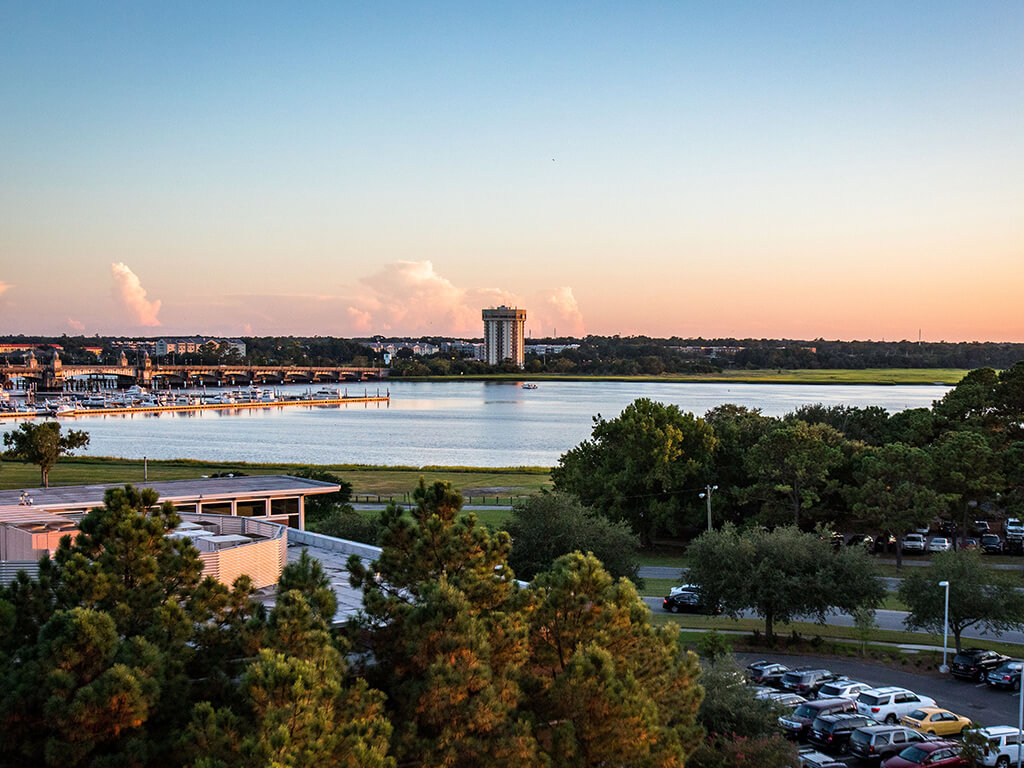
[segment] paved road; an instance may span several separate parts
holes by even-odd
[[[876,614],[877,629],[887,630],[906,631],[904,621],[908,614],[902,611],[878,610]],[[997,635],[969,629],[962,634],[965,639],[980,639],[995,640],[1009,643],[1024,644],[1024,632],[1012,631]],[[826,625],[850,627],[854,626],[853,618],[849,614],[839,613],[832,613],[826,617]],[[662,597],[643,597],[644,600],[653,612],[663,612]],[[745,611],[740,614],[741,618],[758,618],[753,611]],[[815,623],[815,618],[806,617],[797,620]],[[950,646],[954,645],[953,640],[950,636]]]

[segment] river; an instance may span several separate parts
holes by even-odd
[[[431,466],[435,465],[489,467],[512,466],[554,466],[560,455],[589,436],[595,413],[611,419],[637,397],[647,397],[701,415],[718,404],[731,403],[759,409],[767,415],[779,416],[807,403],[883,406],[891,411],[928,406],[950,389],[946,386],[713,384],[634,382],[541,382],[536,390],[524,390],[516,383],[467,381],[445,382],[390,382],[380,386],[390,388],[391,404],[357,404],[315,407],[255,408],[250,410],[122,415],[91,415],[63,421],[65,427],[88,431],[91,441],[85,455],[162,459],[181,458],[228,461]],[[350,395],[363,394],[363,385],[348,385]],[[293,385],[278,391],[307,391],[307,386]]]

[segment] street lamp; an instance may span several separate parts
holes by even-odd
[[[945,603],[944,626],[944,636],[943,663],[939,670],[944,674],[950,670],[947,665],[948,637],[949,613],[949,581],[942,581],[937,584],[945,589]]]
[[[710,533],[712,529],[711,506],[711,499],[712,493],[718,489],[717,485],[712,486],[706,484],[705,491],[700,493],[698,497],[706,499],[707,511],[707,529]]]

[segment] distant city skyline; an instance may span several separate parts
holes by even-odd
[[[119,0],[97,4],[18,4],[5,9],[0,47],[0,334],[172,335],[480,336],[481,307],[528,307],[527,334],[841,339],[1024,342],[1024,108],[1023,5],[1018,2],[640,4],[304,3],[141,4]]]

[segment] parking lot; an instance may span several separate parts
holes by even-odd
[[[980,726],[1017,725],[1020,701],[1019,694],[990,688],[984,683],[979,684],[955,679],[950,676],[941,676],[897,670],[848,659],[837,660],[792,655],[737,653],[736,660],[743,668],[754,661],[763,660],[784,664],[790,667],[824,668],[875,687],[899,686],[933,698],[939,706],[970,718]],[[855,758],[839,756],[838,760],[849,765],[862,765]]]

